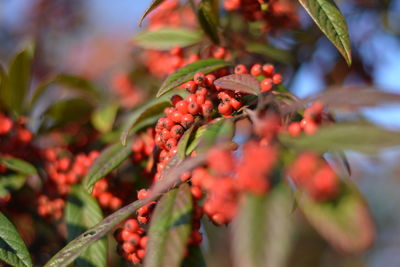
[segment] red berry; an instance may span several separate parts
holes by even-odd
[[[213,105],[211,101],[210,100],[206,100],[202,106],[201,107],[203,116],[208,117],[211,115],[213,109]]]
[[[177,111],[175,111],[171,116],[172,121],[177,122],[175,123],[180,123],[182,121],[182,117],[183,117],[182,113],[181,113]]]
[[[186,101],[190,104],[191,103],[195,103],[197,101],[197,97],[199,97],[195,94],[190,94],[186,97]]]
[[[229,102],[231,106],[232,106],[234,110],[238,110],[241,106],[242,105],[241,102],[234,98],[231,98],[230,102]]]
[[[178,139],[182,136],[184,132],[184,128],[180,125],[176,125],[172,127],[170,134],[172,138]]]
[[[135,245],[130,243],[131,242],[124,242],[121,247],[123,251],[126,251],[124,252],[131,254],[129,253],[133,253],[136,250]]]
[[[264,73],[264,75],[269,77],[272,76],[275,70],[273,65],[269,64],[264,64],[266,65],[263,65],[262,69]]]
[[[144,250],[147,246],[147,241],[148,237],[146,236],[144,236],[140,239],[139,244]]]
[[[172,148],[176,147],[177,143],[177,140],[173,138],[169,138],[171,139],[168,139],[165,146],[166,146],[167,150],[171,150]]]
[[[282,78],[281,74],[277,73],[273,75],[272,80],[275,85],[277,85],[281,84],[282,80]]]
[[[205,75],[203,73],[199,72],[194,75],[194,79],[193,79],[196,84],[201,86],[202,85],[205,83]]]
[[[261,92],[266,92],[271,90],[272,88],[272,79],[270,78],[266,78],[262,81],[261,82]]]
[[[202,192],[201,188],[196,186],[193,186],[191,189],[191,193],[194,199],[199,200],[201,199],[203,195]]]
[[[183,100],[183,98],[179,95],[173,95],[170,100],[171,104],[175,106],[179,101]]]
[[[196,103],[199,105],[200,105],[204,104],[206,99],[205,95],[198,95],[196,99]]]
[[[263,72],[262,67],[260,64],[254,64],[251,68],[250,73],[252,73],[250,74],[254,76],[258,76],[262,75]]]
[[[244,74],[248,73],[246,66],[242,64],[240,64],[236,66],[234,70],[234,73],[237,74]]]
[[[301,133],[301,126],[299,122],[291,122],[293,123],[289,124],[288,129],[289,134],[295,137],[299,136]]]
[[[205,76],[205,85],[208,86],[212,86],[216,78],[215,75],[211,74],[209,74]]]
[[[124,224],[124,228],[125,228],[132,232],[136,232],[139,228],[139,224],[136,219],[128,219]]]
[[[221,102],[218,106],[218,111],[223,115],[230,115],[232,111],[232,107],[229,102]]]
[[[193,81],[189,81],[187,82],[183,85],[184,89],[186,89],[188,92],[194,94],[192,93],[196,92],[197,88],[197,84]]]
[[[193,115],[189,114],[185,114],[182,118],[182,122],[181,122],[184,128],[185,126],[186,130],[187,128],[191,128],[189,127],[194,123],[194,119]]]
[[[137,195],[138,195],[138,199],[142,199],[146,198],[149,194],[149,190],[148,192],[146,189],[143,189],[139,190],[139,191]]]
[[[200,105],[197,103],[195,102],[193,102],[189,104],[188,107],[188,112],[193,115],[198,114],[200,111]]]
[[[182,101],[177,102],[175,106],[179,113],[180,112],[182,114],[186,114],[188,111],[188,102],[184,100],[180,100]]]

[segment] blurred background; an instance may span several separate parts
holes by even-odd
[[[111,90],[112,78],[116,73],[128,72],[136,59],[131,39],[141,29],[136,25],[140,16],[151,1],[147,0],[0,0],[0,61],[4,66],[15,53],[31,40],[35,40],[36,52],[32,88],[36,88],[41,82],[58,73],[63,73],[85,77],[95,83],[97,87],[106,92]],[[289,51],[291,59],[287,62],[281,62],[271,56],[271,61],[278,65],[285,77],[285,85],[300,98],[315,94],[331,86],[372,86],[382,90],[400,93],[400,0],[340,0],[336,1],[348,22],[352,45],[353,65],[349,68],[333,46],[319,31],[312,22],[309,16],[299,6],[301,28],[291,33],[272,40],[275,47]],[[365,194],[377,223],[378,231],[377,241],[371,249],[361,256],[336,255],[331,249],[325,249],[321,256],[320,266],[400,266],[400,193],[400,148],[384,151],[380,156],[368,156],[355,153],[347,153],[353,172],[353,178]],[[400,105],[390,105],[364,109],[360,114],[366,119],[390,129],[400,130]]]

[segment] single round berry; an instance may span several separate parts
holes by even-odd
[[[272,76],[275,70],[273,65],[269,64],[264,64],[266,65],[263,65],[262,69],[265,76],[270,77]]]
[[[183,117],[182,113],[181,113],[177,111],[175,112],[171,115],[172,122],[173,121],[177,123],[180,123],[182,121],[182,117]]]
[[[282,78],[281,74],[277,73],[272,76],[272,80],[275,85],[278,85],[282,83]]]
[[[300,135],[301,133],[301,126],[299,122],[291,122],[293,123],[289,124],[288,129],[289,134],[293,136],[294,137],[296,137]]]
[[[182,136],[184,132],[184,128],[180,125],[176,125],[172,127],[170,134],[172,138],[178,139]]]
[[[190,103],[189,102],[188,108],[188,112],[193,115],[198,114],[200,111],[200,105],[198,103],[194,102]]]
[[[261,84],[261,92],[266,92],[271,90],[273,85],[272,83],[272,79],[270,78],[264,78],[266,79],[262,80],[260,86]]]
[[[177,102],[175,106],[179,113],[180,112],[182,114],[186,114],[188,111],[188,102],[184,100],[180,100],[182,101]]]
[[[244,74],[248,73],[248,71],[245,65],[241,64],[239,64],[235,67],[234,72],[236,74]]]
[[[194,93],[196,92],[197,88],[197,84],[193,81],[190,81],[186,82],[183,86],[184,89],[188,91],[188,92],[193,94]]]
[[[193,79],[196,84],[201,86],[204,85],[205,81],[205,75],[203,73],[199,72],[194,75],[194,79]]]
[[[261,65],[259,64],[254,64],[251,68],[251,70],[250,71],[251,75],[255,76],[259,76],[263,74],[263,70]]]
[[[230,115],[232,111],[232,107],[229,102],[223,102],[218,105],[218,111],[223,115]]]
[[[183,100],[183,98],[179,95],[173,95],[170,100],[171,104],[175,106],[179,101]]]
[[[185,114],[182,118],[182,122],[181,122],[184,128],[185,127],[186,129],[192,127],[190,126],[194,123],[194,119],[193,115],[189,114]]]

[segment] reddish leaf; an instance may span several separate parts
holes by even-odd
[[[225,89],[234,90],[256,95],[260,93],[260,87],[259,82],[256,78],[249,74],[231,74],[218,79],[214,81],[215,85]]]

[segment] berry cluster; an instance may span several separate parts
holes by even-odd
[[[246,20],[253,21],[261,21],[263,24],[263,30],[267,32],[272,30],[276,31],[282,29],[289,29],[296,28],[298,24],[298,16],[296,12],[296,7],[291,1],[283,0],[224,0],[224,8],[229,11],[239,11],[243,16]]]
[[[261,82],[260,83],[261,92],[266,92],[272,90],[274,85],[278,85],[282,83],[282,75],[278,73],[276,73],[275,68],[272,64],[265,64],[263,65],[259,64],[254,64],[251,68],[250,70],[250,74],[256,77],[261,77],[263,78]],[[243,65],[238,65],[235,69],[235,73],[241,74],[248,73],[247,68]]]
[[[304,152],[298,156],[294,162],[290,167],[288,171],[288,175],[295,183],[298,187],[304,189],[315,201],[323,201],[330,200],[336,197],[339,192],[339,179],[329,164],[321,157],[315,154],[308,152]]]
[[[38,203],[37,207],[38,215],[56,220],[61,218],[63,214],[63,210],[66,198],[71,189],[71,185],[76,184],[85,176],[94,159],[98,157],[99,153],[98,151],[93,151],[87,155],[81,153],[72,158],[68,156],[66,151],[62,149],[46,149],[42,152],[45,163],[45,170],[49,179],[46,180],[44,187],[38,198]]]
[[[119,194],[119,190],[115,194],[111,188],[110,183],[107,178],[103,178],[96,182],[93,189],[92,195],[97,198],[98,202],[103,209],[107,210],[114,211],[118,209],[123,205],[124,201],[123,195]],[[128,189],[127,185],[125,185],[124,189]]]
[[[137,264],[141,263],[145,255],[146,248],[147,244],[147,236],[145,236],[145,231],[139,224],[137,220],[133,219],[127,219],[121,228],[119,228],[114,232],[114,236],[118,244],[117,250],[119,254],[127,260],[133,263],[133,264]]]
[[[325,108],[324,104],[320,102],[316,101],[309,107],[305,109],[303,119],[299,122],[293,122],[288,125],[288,130],[289,134],[295,137],[299,136],[303,132],[308,135],[312,135],[318,130],[318,126],[325,121],[331,120],[328,115],[323,112]]]

